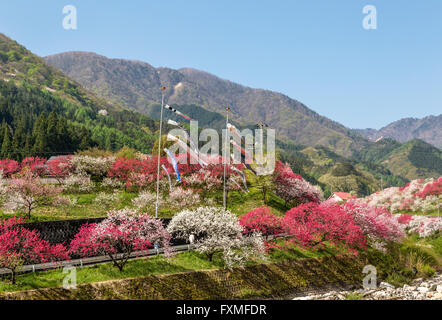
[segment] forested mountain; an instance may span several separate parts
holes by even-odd
[[[293,146],[282,145],[279,151],[281,160],[288,162],[296,173],[300,174],[312,183],[321,185],[326,195],[336,191],[355,192],[360,196],[368,195],[380,189],[381,187],[406,185],[407,179],[396,175],[382,165],[371,162],[358,161],[345,158],[322,146],[313,147],[301,146]]]
[[[282,94],[266,90],[249,88],[217,77],[208,73],[188,68],[176,70],[165,68],[156,68],[144,62],[119,59],[110,59],[93,53],[79,52],[67,52],[46,57],[46,61],[81,83],[98,95],[119,103],[147,114],[152,115],[149,105],[159,103],[161,98],[159,88],[163,85],[167,86],[166,97],[167,102],[171,104],[200,106],[207,110],[223,114],[226,107],[230,107],[233,114],[232,118],[244,125],[254,125],[261,120],[277,130],[277,135],[280,140],[289,139],[298,144],[317,146],[325,146],[342,155],[348,156],[368,145],[368,141],[358,134],[340,124],[318,114],[311,110],[301,103]]]
[[[104,149],[117,150],[126,145],[137,149],[146,153],[150,153],[155,139],[154,133],[158,128],[158,123],[145,115],[116,106],[96,97],[74,81],[68,78],[61,72],[46,64],[44,60],[33,54],[14,41],[0,34],[0,129],[1,157],[20,159],[27,155],[51,156],[55,154],[70,153],[93,146],[97,146]]]
[[[413,118],[407,118],[396,121],[378,130],[372,129],[356,129],[359,133],[373,141],[382,138],[391,138],[401,142],[407,142],[414,139],[420,139],[437,147],[442,150],[442,114],[435,116],[432,115],[421,119]]]
[[[391,139],[383,139],[360,151],[355,157],[356,160],[378,164],[387,168],[396,175],[404,177],[410,180],[421,178],[438,177],[442,175],[442,152],[437,148],[419,139],[415,139],[402,144]]]

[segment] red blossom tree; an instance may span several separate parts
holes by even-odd
[[[109,170],[108,173],[108,177],[117,179],[125,183],[126,187],[135,187],[140,188],[148,186],[157,180],[157,165],[158,157],[152,157],[144,160],[121,158],[117,159]],[[178,163],[178,168],[181,176],[183,176],[196,172],[202,168],[199,164],[190,164],[190,159],[187,159],[187,163]],[[160,157],[160,166],[164,165],[168,171],[168,172],[173,173],[174,171],[167,157]],[[160,179],[164,179],[165,175],[163,170],[160,170]],[[177,161],[186,155],[177,155]]]
[[[409,214],[401,214],[397,220],[400,224],[404,225],[408,225],[413,218],[413,215]]]
[[[74,171],[74,166],[71,160],[73,156],[71,155],[67,155],[69,156],[60,156],[55,159],[48,161],[47,164],[49,172],[49,175],[55,178],[60,183],[71,173]]]
[[[428,196],[433,195],[438,195],[442,194],[442,177],[439,177],[438,179],[425,185],[425,186],[422,190],[415,193],[415,196],[422,197],[420,198],[424,199]]]
[[[275,235],[279,234],[283,232],[282,218],[276,216],[270,213],[269,208],[265,207],[261,207],[253,210],[243,216],[239,220],[240,224],[244,227],[244,233],[247,234],[251,233],[255,231],[260,232],[263,236]]]
[[[286,212],[283,222],[287,232],[293,237],[292,241],[303,246],[315,249],[323,247],[326,242],[341,246],[349,250],[356,248],[365,248],[366,242],[364,235],[361,229],[355,222],[352,216],[344,211],[340,205],[328,205],[324,206],[316,203],[302,204]]]
[[[143,163],[141,160],[135,159],[119,158],[114,162],[112,166],[109,170],[107,176],[111,178],[115,178],[123,182],[126,182],[131,172],[138,172],[142,169],[143,165]]]
[[[45,165],[46,164],[46,160],[45,158],[35,157],[27,157],[21,161],[21,168],[30,168],[30,170],[34,173],[39,176],[42,176],[47,173],[47,169]]]
[[[20,165],[17,161],[9,159],[3,159],[5,160],[0,160],[0,169],[5,177],[10,177],[11,175],[20,171]]]
[[[17,270],[23,265],[53,262],[67,260],[69,259],[66,248],[60,244],[52,246],[46,241],[41,239],[38,231],[34,230],[30,231],[21,224],[25,221],[22,219],[10,218],[12,219],[0,221],[0,267],[11,270],[11,281],[15,285]]]

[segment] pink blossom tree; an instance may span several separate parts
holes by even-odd
[[[12,179],[7,189],[9,197],[8,203],[11,208],[15,210],[25,210],[29,219],[31,216],[31,211],[40,206],[56,202],[56,197],[62,192],[61,188],[51,185],[43,183],[37,175],[27,168],[25,168],[21,173]]]
[[[319,189],[313,186],[302,178],[302,177],[294,173],[289,166],[284,164],[280,161],[277,161],[273,177],[273,180],[275,184],[275,190],[276,194],[284,200],[286,204],[293,202],[298,203],[303,203],[312,202],[319,203],[321,199],[321,193]]]
[[[105,255],[109,256],[114,265],[121,272],[133,252],[147,250],[156,243],[164,249],[166,255],[170,255],[172,251],[170,244],[170,235],[163,226],[161,221],[148,215],[138,215],[135,210],[125,209],[117,211],[111,211],[106,219],[100,223],[96,224],[88,224],[84,225],[71,243],[69,253],[83,257],[101,255]]]
[[[344,211],[351,215],[354,219],[356,224],[360,226],[365,236],[371,240],[378,241],[399,241],[404,235],[399,224],[393,214],[382,208],[375,208],[368,205],[367,204],[357,203],[353,201],[348,202],[343,204],[342,207]]]
[[[60,261],[69,259],[66,248],[60,244],[52,246],[46,241],[41,239],[38,231],[34,230],[30,231],[21,224],[25,221],[21,218],[12,218],[0,222],[0,267],[11,270],[11,283],[16,284],[16,275],[19,268],[23,265],[25,265]]]

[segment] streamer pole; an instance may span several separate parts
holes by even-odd
[[[224,155],[228,153],[229,155],[230,153],[230,151],[228,151],[229,145],[230,147],[229,138],[228,122],[229,120],[229,112],[230,108],[228,106],[226,109],[226,126],[225,145],[225,151],[223,155],[224,167],[224,178],[223,197],[223,206],[225,210],[226,208],[226,173],[227,157]]]
[[[166,88],[164,86],[161,88],[162,100],[161,110],[160,117],[159,139],[158,147],[158,151],[157,170],[157,177],[156,196],[155,217],[158,218],[159,200],[159,186],[160,166],[160,159],[161,149],[162,129],[163,116],[164,102],[164,92]]]

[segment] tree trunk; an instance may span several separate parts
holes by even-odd
[[[15,270],[11,270],[11,280],[12,284],[16,284],[16,272]]]
[[[230,191],[226,190],[226,210],[228,207],[228,202],[229,196],[228,198],[229,192]]]

